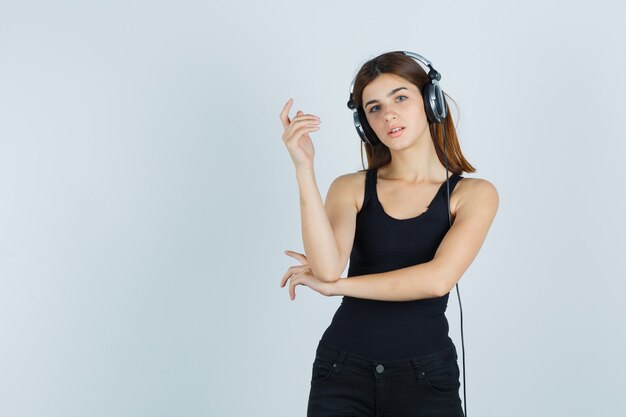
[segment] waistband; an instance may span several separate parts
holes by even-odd
[[[316,356],[320,357],[329,361],[335,362],[340,366],[348,364],[355,368],[360,368],[366,371],[374,369],[379,365],[383,365],[385,374],[401,374],[405,373],[407,369],[422,369],[429,368],[433,365],[446,360],[458,359],[458,354],[455,346],[452,342],[449,348],[428,354],[409,358],[389,361],[377,360],[352,353],[337,347],[325,341],[320,340],[316,350]]]

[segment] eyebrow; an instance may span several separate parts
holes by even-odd
[[[405,89],[408,90],[406,87],[399,87],[390,91],[387,95],[387,97],[391,96],[392,95],[398,91]],[[372,104],[379,101],[376,99],[375,99],[368,101],[363,107],[364,109],[371,104]]]

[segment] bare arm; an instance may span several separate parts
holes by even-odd
[[[339,268],[339,254],[336,240],[321,198],[313,169],[297,170],[296,175],[299,187],[303,246],[313,275],[322,281],[329,282],[337,280],[341,271],[337,272]]]
[[[360,298],[389,301],[405,301],[439,297],[451,291],[475,258],[485,239],[497,211],[499,200],[495,187],[486,180],[480,180],[473,183],[468,191],[468,197],[459,202],[454,222],[437,249],[435,256],[431,261],[416,265],[383,273],[358,276],[338,280],[331,285],[328,295],[345,295]]]
[[[351,186],[353,177],[345,175],[338,178],[330,185],[325,206],[315,180],[313,157],[314,153],[313,143],[307,132],[317,130],[320,121],[317,116],[305,115],[300,109],[291,121],[288,115],[293,100],[289,99],[280,114],[280,119],[285,129],[283,140],[295,164],[300,196],[302,235],[308,265],[315,278],[324,282],[332,282],[337,280],[345,268],[354,237],[357,210]]]
[[[438,284],[437,269],[431,262],[416,265],[383,273],[355,276],[339,280],[333,283],[330,295],[345,295],[358,298],[387,301],[407,301],[438,297],[440,288]]]

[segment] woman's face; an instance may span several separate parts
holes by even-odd
[[[411,144],[428,129],[428,121],[424,108],[423,99],[419,90],[416,86],[404,78],[393,74],[386,74],[380,75],[363,89],[362,97],[363,107],[368,123],[382,142],[390,148],[404,147]],[[394,126],[404,127],[399,134],[390,132]]]

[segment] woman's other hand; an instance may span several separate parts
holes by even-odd
[[[304,285],[325,296],[330,296],[331,294],[332,283],[329,283],[321,281],[314,276],[308,264],[308,261],[305,255],[292,251],[288,250],[284,253],[299,260],[303,265],[293,266],[289,268],[281,280],[280,285],[281,289],[289,280],[289,294],[292,301],[295,299],[295,287],[298,285]]]
[[[313,168],[314,153],[315,153],[312,141],[308,132],[318,131],[321,121],[319,117],[309,114],[305,114],[299,109],[293,119],[288,118],[289,111],[293,103],[293,99],[289,99],[280,114],[280,119],[285,130],[282,136],[283,142],[285,143],[296,168],[296,170],[304,168]]]

